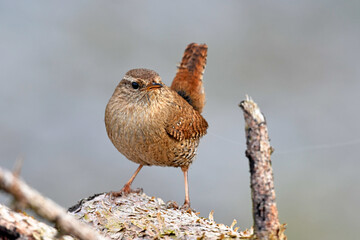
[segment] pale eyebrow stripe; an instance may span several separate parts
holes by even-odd
[[[128,75],[126,75],[122,78],[124,79],[132,82],[133,81],[137,81],[137,79]]]

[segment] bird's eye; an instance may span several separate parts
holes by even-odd
[[[139,88],[139,84],[136,82],[132,82],[132,85],[133,89],[138,89]]]

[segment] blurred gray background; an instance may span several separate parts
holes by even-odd
[[[215,220],[229,225],[235,217],[241,230],[252,226],[248,163],[244,154],[245,148],[244,122],[242,113],[237,105],[248,93],[259,104],[268,121],[269,132],[275,152],[272,156],[280,221],[288,223],[288,239],[354,239],[358,237],[360,186],[360,164],[358,150],[360,146],[360,114],[358,110],[360,95],[360,1],[144,1],[0,1],[0,167],[12,168],[16,158],[24,157],[22,177],[32,186],[66,208],[80,199],[95,193],[120,189],[138,166],[127,160],[115,149],[106,134],[103,120],[105,107],[115,87],[126,71],[132,68],[143,67],[155,69],[169,86],[187,43],[208,43],[208,62],[204,77],[207,100],[204,115],[210,126],[208,133],[201,141],[197,159],[189,171],[191,205],[205,217],[213,209]],[[179,168],[145,167],[135,180],[134,187],[142,187],[147,194],[182,203],[184,198],[183,176]],[[1,202],[6,203],[10,200],[1,193]]]

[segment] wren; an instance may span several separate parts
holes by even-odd
[[[139,68],[128,71],[117,86],[106,107],[105,116],[105,123],[108,136],[118,151],[130,160],[138,164],[138,168],[129,180],[119,192],[112,192],[113,197],[132,192],[130,187],[136,176],[143,166],[162,166],[179,167],[183,170],[185,185],[185,197],[184,208],[190,208],[190,201],[188,187],[188,168],[194,160],[199,143],[200,138],[206,134],[208,124],[201,114],[205,101],[205,96],[202,78],[206,63],[207,51],[207,45],[191,43],[186,49],[182,61],[178,67],[177,73],[170,88],[163,83],[159,75],[153,70]]]

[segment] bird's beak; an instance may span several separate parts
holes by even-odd
[[[153,89],[157,89],[163,87],[163,85],[159,83],[152,82],[151,84],[150,82],[150,84],[146,86],[145,90],[149,91]]]

